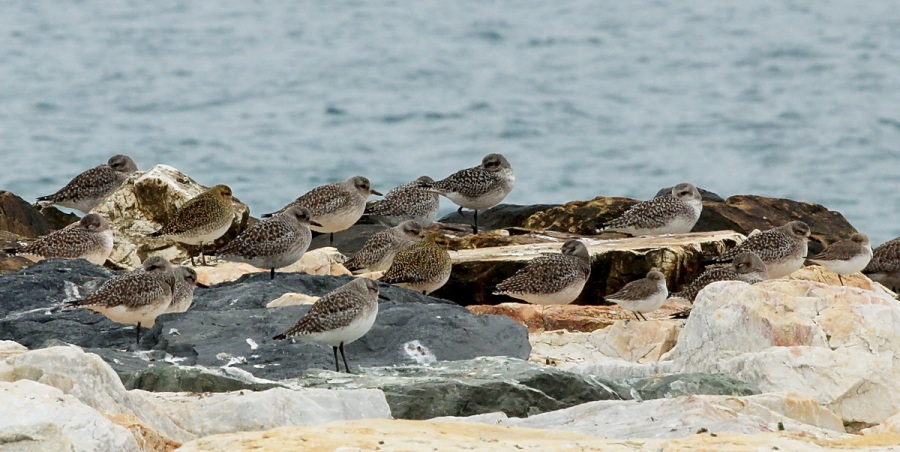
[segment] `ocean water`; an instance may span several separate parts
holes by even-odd
[[[525,204],[563,202],[603,195],[651,198],[659,188],[687,181],[724,196],[749,193],[821,203],[841,212],[876,244],[900,235],[900,20],[893,2],[818,1],[684,2],[669,0],[632,2],[464,1],[296,2],[56,2],[25,1],[4,3],[0,24],[0,187],[30,199],[54,192],[77,173],[121,152],[131,155],[142,170],[159,163],[173,165],[206,185],[227,183],[256,215],[276,209],[317,185],[363,174],[381,191],[425,174],[438,178],[476,164],[489,152],[505,153],[517,173],[517,185],[506,202]],[[445,212],[455,208],[442,199]]]

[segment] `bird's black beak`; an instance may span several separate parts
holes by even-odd
[[[309,221],[310,225],[318,227],[323,227],[320,223],[312,220]]]
[[[384,195],[380,192],[373,189],[371,189],[370,192],[371,194],[379,196],[383,196]]]
[[[198,282],[196,282],[195,285],[196,287],[201,288],[208,288],[211,286]]]

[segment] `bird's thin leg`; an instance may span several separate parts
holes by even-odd
[[[840,274],[838,274],[839,280],[842,286],[844,286],[844,284],[842,280],[842,278]]]
[[[646,321],[646,319],[643,315],[642,313],[635,311],[636,318],[640,319],[638,320],[642,320]]]
[[[272,268],[270,274],[270,280],[274,280],[275,274],[275,268]]]
[[[336,369],[336,372],[340,372],[338,358],[337,354],[338,352],[338,347],[333,347],[334,357]]]
[[[141,323],[139,322],[137,322],[136,329],[136,342],[139,346],[140,342],[140,333]]]
[[[190,256],[191,264],[192,267],[195,267],[196,265],[194,258],[195,257],[191,254]]]
[[[334,234],[332,231],[329,235],[329,246],[333,246],[333,242]]]
[[[344,349],[344,345],[342,341],[340,344],[340,351],[345,365],[345,369],[347,373],[351,373],[348,364]]]
[[[207,264],[205,260],[204,247],[202,241],[200,244],[200,251],[201,265],[203,266],[207,266]]]

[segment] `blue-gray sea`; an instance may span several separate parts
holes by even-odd
[[[0,6],[0,187],[30,199],[54,192],[78,172],[101,163],[114,153],[128,153],[143,170],[161,162],[175,166],[206,185],[225,183],[258,214],[275,210],[315,186],[362,173],[381,191],[424,174],[437,178],[478,163],[487,152],[505,153],[517,173],[517,185],[506,202],[525,204],[563,202],[603,195],[649,198],[659,189],[685,180],[724,196],[749,193],[821,203],[840,212],[877,244],[900,234],[900,8],[893,1],[819,1],[687,2],[671,0],[623,2],[423,0],[363,2],[11,1]],[[443,211],[454,209],[449,201],[442,200]]]

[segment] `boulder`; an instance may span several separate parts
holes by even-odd
[[[526,227],[528,219],[535,214],[558,206],[554,204],[523,205],[505,204],[500,204],[489,209],[478,212],[478,216],[479,230],[490,231],[488,230],[516,227]],[[472,225],[474,218],[474,212],[469,210],[463,210],[462,216],[457,210],[437,220],[441,223]],[[444,198],[441,202],[449,202]]]
[[[502,303],[495,305],[471,305],[466,307],[474,313],[479,314],[504,315],[526,326],[532,334],[545,331],[563,330],[575,332],[590,332],[604,329],[621,320],[631,320],[635,318],[632,312],[623,310],[619,305],[601,306],[563,305],[545,306],[523,303]],[[683,303],[673,300],[668,300],[659,309],[645,316],[649,319],[664,319],[680,314],[690,308]]]
[[[342,264],[344,258],[335,248],[327,247],[308,251],[295,264],[275,270],[277,274],[286,273],[304,273],[312,275],[331,275],[335,276],[352,274]],[[245,263],[231,262],[207,258],[207,262],[211,265],[195,267],[198,277],[198,282],[205,285],[215,285],[223,282],[234,281],[245,275],[253,273],[269,273],[269,269],[261,269]]]
[[[130,268],[138,267],[149,254],[161,255],[171,260],[183,261],[199,253],[199,247],[179,244],[163,239],[149,238],[145,236],[159,229],[174,213],[185,202],[207,189],[176,169],[165,165],[157,165],[150,170],[131,177],[102,203],[93,210],[108,221],[116,239],[110,260],[122,266]],[[214,250],[231,240],[252,223],[248,207],[235,198],[234,203],[235,218],[232,226],[226,234],[208,247]]]
[[[74,214],[65,214],[54,207],[47,207],[42,211],[20,197],[8,191],[0,191],[0,231],[7,231],[29,239],[44,235],[64,227],[79,220],[78,216]]]
[[[658,361],[675,345],[683,320],[620,321],[616,321],[609,327],[588,332],[558,330],[530,334],[529,338],[532,345],[531,361],[542,363],[551,363],[558,368],[566,369],[583,362],[594,362],[610,360],[622,360],[642,363]]]

